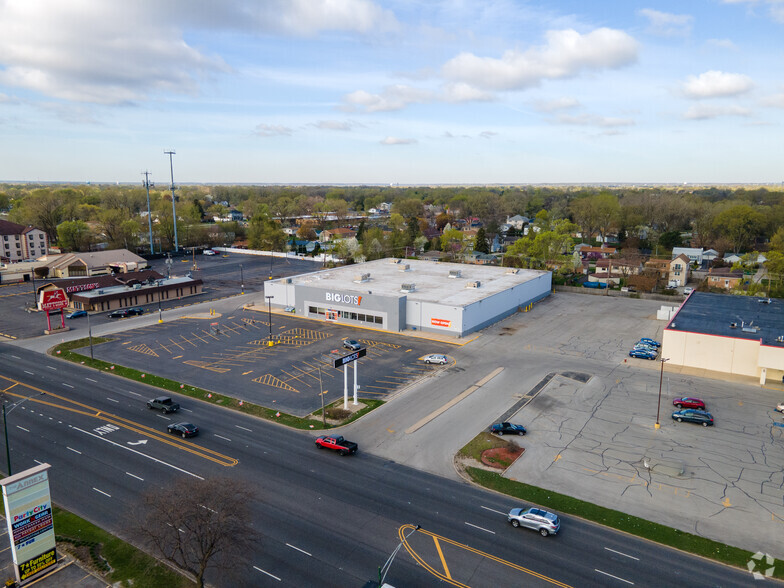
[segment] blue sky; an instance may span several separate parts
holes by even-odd
[[[137,182],[146,168],[161,185],[169,180],[169,165],[163,150],[173,149],[176,182],[473,184],[618,182],[775,183],[784,181],[784,0],[635,1],[399,0],[0,0],[0,180]]]

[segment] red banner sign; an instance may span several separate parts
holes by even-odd
[[[64,289],[55,289],[41,292],[41,310],[51,310],[65,308],[68,306],[68,300]]]
[[[445,327],[447,328],[451,326],[451,321],[443,319],[433,318],[431,318],[431,325],[441,327]]]

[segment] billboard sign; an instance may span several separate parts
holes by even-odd
[[[64,308],[68,306],[68,300],[64,289],[55,289],[53,290],[41,291],[40,304],[40,308],[47,311]]]
[[[333,361],[333,367],[338,368],[347,364],[353,362],[362,357],[366,356],[367,352],[367,348],[361,348],[355,352],[338,358]]]
[[[449,328],[451,325],[451,321],[449,320],[437,318],[431,318],[431,325],[433,326],[444,327]]]
[[[2,488],[8,532],[17,580],[20,584],[32,579],[45,571],[49,571],[57,562],[51,498],[49,489],[48,474],[49,464],[41,464],[0,481]]]

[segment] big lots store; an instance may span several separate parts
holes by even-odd
[[[544,271],[414,260],[384,259],[365,263],[339,267],[265,282],[264,299],[257,304],[284,308],[300,316],[394,332],[413,330],[437,333],[460,337],[481,329],[547,296],[551,291],[551,272]]]

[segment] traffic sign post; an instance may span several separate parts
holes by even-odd
[[[348,365],[357,361],[358,359],[367,355],[367,348],[361,348],[355,352],[333,360],[333,367],[338,368],[343,366],[344,370],[344,409],[347,409],[348,403]],[[355,362],[354,371],[354,380],[353,403],[354,405],[358,405],[357,394],[358,387],[357,382],[357,365]]]

